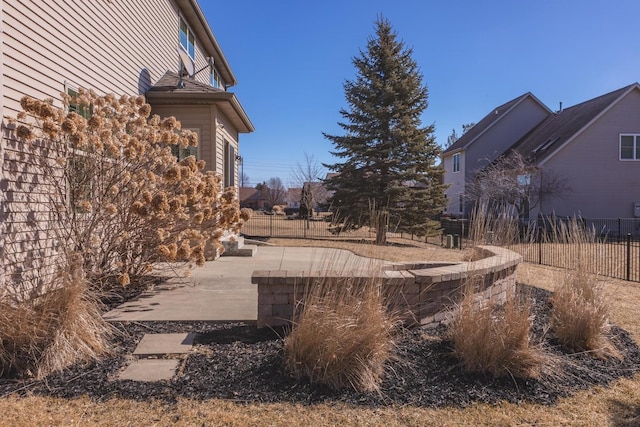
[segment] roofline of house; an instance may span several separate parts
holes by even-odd
[[[530,92],[528,92],[521,96],[520,100],[511,106],[508,110],[501,114],[499,118],[493,122],[488,126],[473,139],[466,144],[461,150],[465,150],[474,142],[491,129],[512,111],[521,103],[528,97],[533,98],[536,102],[547,110],[550,115],[552,112],[549,108]]]
[[[587,129],[595,122],[598,120],[612,108],[622,99],[635,89],[640,89],[640,85],[636,82],[629,87],[629,89],[622,94],[580,129],[568,138],[565,142],[560,145],[554,150],[550,152],[542,159],[538,163],[539,166],[543,166],[546,162],[554,156],[561,150],[570,143]]]
[[[152,105],[177,105],[181,104],[190,105],[198,104],[203,105],[219,103],[221,102],[226,103],[231,107],[242,125],[238,127],[238,132],[243,133],[250,133],[256,130],[244,109],[237,98],[234,93],[225,91],[201,93],[186,93],[166,91],[149,91],[146,95],[147,101]]]
[[[202,42],[207,53],[214,58],[214,62],[221,73],[224,80],[228,87],[237,85],[237,80],[215,36],[212,31],[206,18],[199,5],[197,0],[174,0],[188,22],[192,25],[194,30],[198,34],[198,39]]]

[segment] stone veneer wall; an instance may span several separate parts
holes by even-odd
[[[328,271],[253,271],[252,283],[258,285],[258,306],[257,323],[258,327],[286,325],[290,323],[293,317],[295,307],[304,302],[305,293],[315,284],[335,283],[336,285],[373,280],[379,281],[392,298],[391,303],[395,309],[401,310],[408,325],[436,325],[445,321],[452,305],[460,299],[466,286],[470,284],[474,286],[478,301],[504,302],[515,293],[516,279],[516,268],[522,259],[520,255],[506,249],[492,246],[480,246],[484,258],[476,261],[455,263],[397,263],[388,265],[381,272],[353,271],[348,276]]]

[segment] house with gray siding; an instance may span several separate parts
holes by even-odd
[[[464,193],[465,183],[474,176],[472,171],[501,155],[515,151],[542,172],[561,178],[567,190],[548,198],[531,208],[528,217],[533,218],[538,215],[579,216],[586,218],[630,218],[640,216],[640,84],[633,84],[559,111],[551,112],[545,106],[547,113],[541,120],[538,114],[532,116],[530,123],[537,122],[533,127],[523,123],[520,137],[516,133],[499,148],[480,138],[471,139],[466,134],[442,154],[445,165],[445,182],[453,184],[449,191]],[[458,180],[454,169],[453,156],[460,152],[465,161],[466,180]],[[452,214],[456,207],[455,198],[448,208]],[[473,145],[485,145],[489,148],[474,149]],[[494,111],[482,120],[492,116]]]
[[[118,95],[145,95],[152,108],[152,113],[162,116],[174,116],[182,122],[182,126],[197,133],[200,141],[195,156],[206,161],[207,169],[217,171],[223,176],[225,186],[237,186],[240,134],[252,132],[254,127],[240,102],[230,89],[237,84],[236,78],[212,30],[196,0],[58,0],[54,1],[0,0],[1,47],[0,51],[2,136],[0,144],[0,254],[3,261],[1,281],[9,275],[16,280],[30,280],[41,271],[51,249],[42,237],[42,230],[29,230],[28,224],[35,211],[36,195],[45,190],[39,183],[38,172],[28,159],[39,154],[36,149],[14,140],[5,127],[9,117],[15,117],[20,110],[20,99],[26,95],[39,99],[52,98],[55,106],[62,107],[62,93],[72,94],[80,88],[92,89],[101,96],[110,93]],[[11,240],[12,256],[7,256],[7,239]]]
[[[466,216],[470,210],[470,204],[466,203],[465,188],[467,182],[473,180],[477,171],[481,169],[501,155],[528,132],[543,121],[552,112],[531,93],[526,93],[495,108],[481,120],[444,151],[442,155],[443,165],[445,169],[444,184],[448,185],[446,192],[448,202],[444,213],[453,216]]]

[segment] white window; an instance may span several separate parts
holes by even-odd
[[[619,153],[619,160],[640,160],[640,134],[620,134]]]
[[[460,153],[458,153],[453,155],[453,172],[459,172],[460,170]]]
[[[195,37],[193,33],[184,20],[184,19],[180,18],[180,42],[182,46],[192,59],[195,59]]]
[[[211,86],[216,88],[220,88],[221,84],[219,75],[217,71],[214,66],[210,66],[210,84]]]

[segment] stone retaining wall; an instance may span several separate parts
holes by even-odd
[[[258,327],[288,325],[293,317],[294,309],[304,302],[305,294],[313,285],[331,283],[337,286],[365,282],[371,283],[372,279],[382,284],[385,291],[390,297],[390,304],[402,313],[407,324],[435,325],[444,321],[451,306],[460,299],[466,286],[473,286],[479,302],[486,301],[505,302],[508,296],[514,294],[516,282],[516,267],[521,261],[521,256],[503,248],[488,246],[481,246],[484,258],[473,262],[445,263],[441,262],[413,264],[409,263],[396,263],[385,266],[383,270],[378,272],[358,271],[349,272],[348,276],[330,271],[253,271],[252,283],[258,285],[258,306],[257,323]]]

